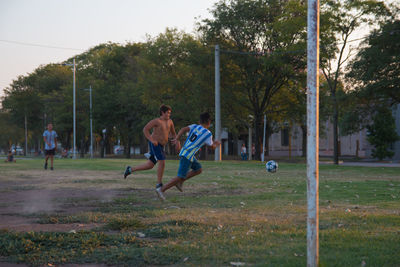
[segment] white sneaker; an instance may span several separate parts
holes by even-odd
[[[160,200],[165,201],[166,200],[165,195],[164,197],[162,190],[161,192],[161,187],[160,187],[156,189],[156,192]]]

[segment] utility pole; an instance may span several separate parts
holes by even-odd
[[[73,159],[76,159],[76,74],[75,76],[76,71],[75,58],[73,60]]]
[[[90,153],[92,159],[93,157],[93,135],[92,118],[92,89],[91,84],[89,89],[90,97]]]
[[[25,121],[25,143],[24,156],[28,155],[27,154],[28,144],[27,129],[27,116],[25,112],[25,119],[24,117]]]

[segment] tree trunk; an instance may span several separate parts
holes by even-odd
[[[101,158],[104,158],[105,154],[104,152],[105,148],[105,141],[103,138],[101,141],[101,153],[100,154]]]
[[[256,152],[255,159],[257,160],[261,160],[261,154],[263,150],[262,148],[263,142],[263,120],[261,115],[256,114],[255,117],[255,132]]]
[[[127,145],[124,146],[125,154],[126,158],[129,158],[127,159],[131,158],[130,148],[131,148],[132,143],[132,139],[129,135],[128,137],[128,140]]]
[[[334,156],[334,164],[338,165],[339,163],[339,153],[338,146],[339,148],[338,139],[338,108],[336,96],[334,92],[333,92],[332,96],[333,100],[333,106],[334,110],[333,115],[333,139],[334,153],[333,158]]]
[[[307,157],[307,129],[306,125],[301,125],[302,133],[302,157]]]
[[[82,137],[80,144],[80,157],[83,158],[84,158],[85,151],[85,149],[86,151],[85,146],[86,148],[84,140]]]
[[[235,134],[233,137],[233,155],[237,156],[238,154],[239,156],[238,145],[238,136]]]

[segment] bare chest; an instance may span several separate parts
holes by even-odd
[[[170,130],[170,125],[171,125],[169,121],[159,120],[158,123],[157,127],[155,127],[155,132],[160,133],[158,134],[168,135],[168,134]]]

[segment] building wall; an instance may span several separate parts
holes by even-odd
[[[355,134],[344,136],[339,136],[340,146],[339,156],[347,156],[363,158],[371,158],[371,154],[373,147],[367,140],[367,130],[364,129]],[[270,156],[302,156],[302,131],[300,127],[296,126],[291,128],[290,141],[290,146],[282,146],[282,132],[274,133],[269,137],[269,152]],[[333,124],[327,121],[322,126],[323,130],[320,132],[319,145],[319,152],[320,156],[333,156]],[[396,123],[397,132],[400,137],[400,105],[398,105],[392,110]],[[400,141],[397,141],[394,145],[395,154],[392,160],[400,160]],[[246,140],[238,140],[237,147],[238,155],[240,155],[240,149],[243,142],[247,146],[247,137],[241,136]]]
[[[291,131],[290,140],[290,146],[282,146],[282,133],[280,132],[272,134],[269,140],[270,142],[270,156],[302,156],[302,132],[300,127],[294,126]],[[368,142],[366,138],[366,131],[365,129],[355,134],[346,136],[339,136],[340,146],[340,156],[357,156],[361,158],[370,158],[372,146]],[[333,124],[327,121],[324,125],[324,131],[320,133],[319,146],[320,156],[333,156]]]

